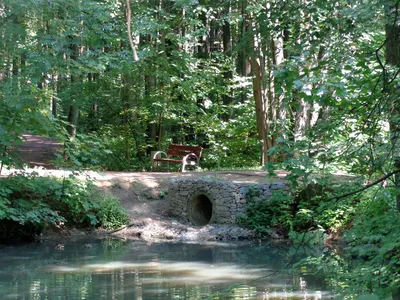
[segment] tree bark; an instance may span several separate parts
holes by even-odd
[[[260,163],[263,167],[267,161],[267,152],[271,145],[267,136],[270,130],[268,114],[268,105],[264,87],[263,86],[263,78],[265,78],[265,67],[261,59],[262,56],[260,47],[259,38],[255,32],[257,32],[254,23],[253,25],[253,33],[252,38],[253,52],[251,58],[251,68],[253,76],[253,95],[255,103],[257,127],[258,137],[261,143],[261,152]]]
[[[276,82],[275,73],[284,60],[283,49],[283,38],[281,32],[274,32],[273,30],[272,34],[271,41],[268,42],[266,51],[267,55],[266,62],[267,60],[267,79],[266,86],[269,106],[270,128],[271,131],[269,137],[271,146],[275,145],[275,141],[278,136],[283,136],[284,134],[282,124],[285,123],[286,117],[286,110],[283,105],[283,94],[276,93],[275,82]],[[277,157],[270,157],[270,161],[275,161]],[[276,21],[275,27],[279,27],[278,21]]]
[[[223,25],[223,47],[224,53],[227,57],[231,57],[232,51],[232,41],[230,24],[226,19]],[[228,112],[223,115],[222,118],[225,122],[232,118],[233,114],[232,110],[230,108],[234,103],[234,99],[230,91],[228,91],[228,94],[224,95],[223,98],[223,103],[227,108]],[[231,70],[229,70],[223,73],[224,79],[228,82],[225,84],[229,85],[229,81],[233,79],[233,74]],[[230,2],[229,4],[225,10],[225,14],[228,15],[230,11]]]
[[[199,44],[197,48],[197,57],[205,59],[209,57],[210,48],[209,50],[209,37],[205,34],[204,33],[199,41]],[[206,12],[202,11],[199,16],[199,18],[202,23],[202,30],[206,31],[208,27],[208,23],[207,19]],[[199,0],[199,4],[203,6],[206,6],[206,0]]]
[[[398,153],[400,142],[400,126],[399,122],[400,114],[400,103],[398,100],[399,95],[398,94],[397,88],[392,88],[388,86],[388,80],[387,76],[384,76],[385,81],[385,90],[389,95],[391,102],[391,108],[389,121],[394,165],[394,169],[400,169],[400,157]],[[400,69],[400,27],[396,21],[394,25],[386,25],[386,64],[394,66]],[[400,212],[400,174],[395,174],[394,177],[395,184],[397,191],[396,200],[397,204],[397,208]]]
[[[252,46],[248,47],[250,45],[244,42],[248,37],[248,35],[252,33],[249,32],[249,22],[246,10],[247,3],[246,0],[242,1],[241,11],[242,21],[240,24],[239,41],[242,41],[241,49],[238,54],[237,65],[237,71],[239,75],[246,77],[251,75],[251,63],[249,59],[250,54],[248,53]],[[242,102],[247,98],[242,92]]]
[[[79,109],[76,103],[77,101],[76,96],[77,95],[73,93],[70,106],[69,109],[68,116],[68,120],[69,125],[67,125],[67,130],[70,136],[70,137],[75,138],[77,132],[77,128],[79,115]],[[70,37],[71,41],[71,43],[69,47],[71,51],[70,58],[71,60],[76,61],[80,53],[79,52],[79,45],[75,42],[73,37]],[[74,74],[74,73],[73,69],[71,73],[71,78],[70,80],[72,88],[74,84],[79,82],[81,79],[78,75]]]
[[[296,99],[297,105],[297,110],[295,111],[294,128],[294,141],[296,142],[304,139],[307,127],[309,111],[310,107],[308,103],[303,99],[305,98],[298,98]]]
[[[52,74],[52,82],[53,94],[51,97],[50,102],[50,109],[53,116],[54,117],[56,118],[57,116],[57,100],[55,96],[54,95],[56,95],[58,91],[58,77],[56,74]]]
[[[67,130],[71,138],[77,137],[76,136],[78,121],[79,113],[79,108],[76,106],[71,104],[69,108],[68,119],[68,120]]]
[[[89,117],[90,126],[90,130],[95,131],[97,131],[100,125],[98,121],[98,101],[96,98],[96,82],[100,74],[96,73],[89,73],[87,78],[91,95],[91,105],[88,117]]]
[[[134,60],[135,61],[139,61],[139,59],[136,48],[136,44],[133,40],[131,30],[131,7],[130,0],[126,0],[126,6],[127,12],[126,10],[127,20],[127,31],[129,43],[131,48]]]

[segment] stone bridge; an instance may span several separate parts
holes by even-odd
[[[246,201],[250,186],[256,186],[263,196],[270,197],[274,190],[288,190],[289,186],[287,182],[277,179],[248,180],[247,176],[242,176],[242,178],[233,180],[220,179],[210,176],[205,177],[191,178],[174,178],[169,181],[168,197],[170,201],[170,215],[177,218],[189,220],[193,225],[202,226],[213,223],[222,224],[235,224],[239,216],[245,215],[246,210]]]

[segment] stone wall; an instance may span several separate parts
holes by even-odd
[[[222,180],[217,180],[211,177],[205,177],[201,178],[175,178],[170,180],[169,184],[168,197],[170,201],[170,215],[177,218],[188,220],[195,225],[201,226],[214,223],[221,224],[235,224],[238,217],[245,214],[246,210],[246,200],[250,186],[255,186],[259,189],[262,196],[270,197],[273,190],[288,190],[288,184],[283,182],[257,184],[241,183]]]

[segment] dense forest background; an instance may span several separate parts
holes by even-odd
[[[400,35],[399,0],[298,0],[294,1],[214,0],[148,0],[2,0],[0,5],[0,167],[19,165],[13,148],[22,142],[22,134],[27,132],[55,138],[64,144],[63,157],[69,166],[110,170],[149,170],[151,151],[166,149],[172,142],[204,147],[201,167],[207,170],[252,168],[289,169],[294,190],[300,184],[318,183],[324,188],[318,193],[303,199],[275,196],[272,211],[258,202],[252,204],[245,222],[265,234],[271,227],[284,229],[288,236],[304,244],[308,233],[320,232],[344,236],[354,261],[346,261],[334,253],[309,260],[308,267],[311,271],[328,273],[334,286],[353,295],[375,293],[382,299],[391,296],[400,298],[400,216],[400,156],[399,146],[400,124]],[[360,179],[360,185],[335,186],[323,176],[338,172],[354,174]],[[268,223],[262,223],[271,215],[276,216]],[[322,174],[312,179],[310,174]]]
[[[294,159],[306,160],[318,169],[368,174],[390,171],[396,159],[398,122],[397,80],[399,60],[398,3],[393,1],[227,1],[172,1],[62,0],[4,0],[0,5],[1,26],[0,61],[0,136],[2,163],[8,165],[14,158],[8,155],[10,146],[19,142],[22,132],[32,132],[57,138],[75,149],[68,156],[79,165],[114,170],[148,170],[151,150],[165,149],[169,143],[202,145],[205,149],[201,165],[205,169],[228,168],[246,168]]]

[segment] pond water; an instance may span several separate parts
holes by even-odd
[[[89,240],[78,240],[50,241],[18,246],[0,246],[0,299],[205,299],[328,299],[333,297],[321,278],[304,275],[292,276],[285,272],[295,252],[299,259],[302,253],[284,245],[276,245],[263,242],[245,243],[221,243],[199,244],[164,243],[147,243],[114,239],[93,239]]]

